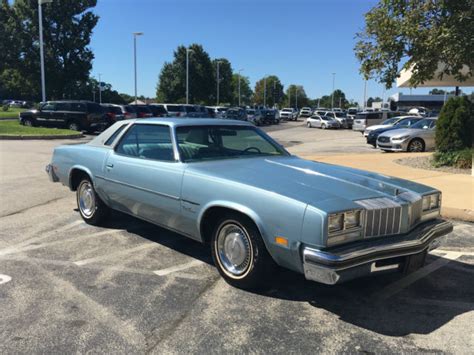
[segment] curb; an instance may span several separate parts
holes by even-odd
[[[82,134],[73,134],[71,135],[0,135],[0,140],[43,140],[64,139],[75,139],[82,138],[85,136]]]
[[[450,207],[446,207],[442,206],[441,209],[441,216],[446,218],[467,222],[474,223],[474,211],[465,209],[459,209]]]

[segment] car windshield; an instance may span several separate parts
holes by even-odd
[[[181,158],[184,162],[194,162],[212,160],[244,158],[262,156],[285,156],[289,154],[286,151],[262,132],[253,127],[243,126],[185,126],[176,128],[177,141]]]
[[[286,108],[281,111],[285,112],[292,112],[292,109]]]
[[[382,122],[382,125],[388,125],[396,123],[396,120],[397,122],[398,118],[390,118],[392,119],[388,119]]]
[[[182,112],[184,111],[184,107],[179,105],[167,105],[167,111],[178,112]]]
[[[325,121],[332,121],[332,118],[324,116],[320,117]]]
[[[417,129],[421,129],[430,128],[434,127],[436,120],[430,119],[423,119],[419,121],[411,126],[410,128]]]

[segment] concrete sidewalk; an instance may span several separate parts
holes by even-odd
[[[387,175],[410,180],[436,188],[442,191],[443,197],[441,214],[445,217],[467,221],[474,222],[474,177],[470,175],[456,174],[414,168],[393,162],[398,159],[407,157],[426,156],[432,153],[398,153],[396,154],[357,154],[335,155],[307,155],[302,157],[306,159],[314,160],[371,171]]]

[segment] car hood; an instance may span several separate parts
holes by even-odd
[[[393,126],[391,125],[373,125],[375,126],[371,126],[367,127],[367,131],[372,131],[380,129],[390,128]]]
[[[410,135],[408,136],[415,135],[421,131],[426,131],[422,129],[404,128],[400,128],[402,129],[396,129],[388,131],[383,133],[383,136],[390,137],[403,136]]]
[[[217,178],[231,181],[237,184],[242,184],[261,189],[303,202],[326,211],[354,208],[358,206],[352,202],[356,200],[390,196],[393,197],[405,191],[410,191],[418,193],[424,193],[434,190],[429,187],[408,181],[360,170],[334,165],[301,159],[290,155],[289,157],[279,157],[232,159],[187,164],[186,174],[195,174],[208,176],[213,179]]]

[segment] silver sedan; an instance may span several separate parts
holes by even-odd
[[[313,115],[306,120],[306,124],[308,128],[312,128],[315,127],[323,129],[330,128],[336,128],[336,129],[340,127],[340,123],[330,117],[317,115]]]
[[[379,135],[377,139],[377,147],[385,151],[397,151],[420,152],[435,149],[435,136],[436,118],[428,118],[420,121],[408,128],[399,129],[387,131]]]

